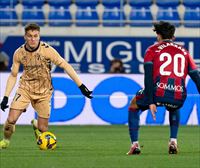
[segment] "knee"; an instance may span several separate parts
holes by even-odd
[[[131,102],[128,109],[130,112],[137,112],[139,108],[137,104],[136,103],[136,98],[133,98],[131,101]]]

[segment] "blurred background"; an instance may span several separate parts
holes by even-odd
[[[55,90],[52,99],[52,114],[50,120],[50,124],[93,124],[97,125],[112,124],[127,124],[127,111],[130,100],[137,90],[143,87],[143,60],[146,48],[156,42],[156,35],[152,30],[152,23],[162,20],[172,22],[176,27],[175,42],[184,46],[191,54],[200,71],[200,0],[93,0],[0,0],[0,83],[0,95],[2,100],[4,92],[7,78],[9,74],[14,51],[24,43],[24,25],[31,22],[37,22],[41,27],[41,40],[47,42],[57,50],[64,59],[70,63],[79,74],[81,78],[90,89],[94,91],[94,97],[91,101],[83,97],[75,85],[59,67],[53,66],[53,82]],[[190,78],[187,78],[188,97],[181,111],[181,125],[200,125],[200,98],[197,90]],[[169,124],[168,119],[168,112],[160,107],[156,123],[153,121],[148,110],[141,114],[141,124],[146,125],[151,124],[165,125]],[[33,109],[30,106],[26,114],[19,120],[19,124],[30,124],[30,120],[36,115]],[[123,63],[113,71],[113,60],[119,60]],[[0,124],[4,123],[7,113],[0,113]],[[14,95],[15,91],[13,91],[11,97]]]

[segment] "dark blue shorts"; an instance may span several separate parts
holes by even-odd
[[[147,97],[145,97],[144,90],[145,89],[143,89],[139,90],[136,94],[136,103],[142,111],[149,109],[149,104],[147,104]],[[169,111],[173,111],[178,109],[182,107],[183,104],[178,104],[166,102],[167,101],[161,100],[163,101],[156,101],[153,103],[157,105],[155,106],[163,106]],[[156,97],[154,97],[154,100],[156,100]]]

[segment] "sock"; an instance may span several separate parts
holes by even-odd
[[[15,124],[13,123],[11,123],[7,120],[4,125],[4,139],[9,140],[10,140],[12,135],[15,131]]]
[[[129,133],[131,141],[131,143],[136,142],[134,141],[138,141],[139,124],[139,119],[140,121],[139,116],[139,110],[134,111],[130,111],[129,109],[128,115],[128,119]]]
[[[172,141],[176,143],[177,145],[177,139],[175,138],[170,138],[170,142],[172,142]]]
[[[139,144],[139,141],[134,141],[133,140],[132,145]]]
[[[169,114],[170,130],[170,138],[178,139],[177,138],[178,131],[180,119],[180,110],[176,110],[174,111],[170,111]]]
[[[34,128],[34,131],[36,139],[36,141],[41,133],[41,131],[40,130],[36,128],[35,130]]]
[[[5,139],[4,137],[3,141],[9,144],[10,142],[10,140],[9,139]]]

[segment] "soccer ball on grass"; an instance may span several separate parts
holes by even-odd
[[[37,142],[37,145],[38,143],[40,149],[43,150],[52,150],[56,148],[57,142],[56,137],[53,133],[49,132],[43,132],[43,133],[39,135]]]

